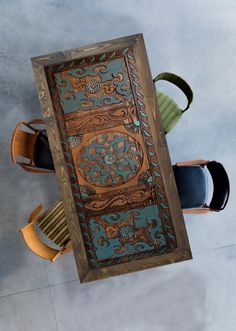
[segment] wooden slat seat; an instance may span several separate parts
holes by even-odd
[[[53,262],[60,255],[68,252],[72,250],[69,233],[67,225],[63,206],[62,201],[58,201],[49,209],[45,212],[38,216],[39,213],[43,207],[40,205],[34,209],[29,218],[29,223],[21,231],[26,243],[33,252],[43,258],[51,260]],[[54,244],[58,246],[58,248],[53,248],[44,243],[38,234],[36,228],[44,234]]]

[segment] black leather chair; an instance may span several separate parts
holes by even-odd
[[[194,214],[195,213],[206,213],[210,211],[220,211],[224,209],[228,201],[230,190],[230,186],[228,176],[222,164],[216,161],[198,160],[180,162],[173,166],[174,173],[182,209],[184,213]],[[206,169],[208,169],[210,175],[211,175],[213,183],[213,194],[210,203],[207,205],[208,195],[208,188],[207,173]]]

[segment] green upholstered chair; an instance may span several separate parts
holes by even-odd
[[[167,72],[163,72],[156,76],[153,81],[155,85],[155,83],[160,80],[164,80],[169,82],[175,85],[182,90],[185,95],[187,99],[187,105],[185,109],[181,109],[174,100],[167,95],[157,90],[156,91],[156,95],[159,108],[165,132],[166,133],[170,132],[181,118],[184,112],[189,108],[191,103],[193,99],[193,93],[190,86],[187,83],[187,82],[180,77],[172,73]]]

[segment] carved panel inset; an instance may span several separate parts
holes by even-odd
[[[143,252],[150,251],[154,249],[164,249],[167,244],[157,206],[152,205],[141,209],[133,209],[129,211],[110,214],[92,218],[89,221],[89,225],[92,235],[93,243],[96,249],[96,255],[98,260],[103,260],[125,256],[139,252]]]
[[[96,131],[100,129],[116,127],[117,126],[123,124],[127,125],[127,130],[131,132],[138,132],[139,123],[135,114],[135,107],[133,102],[128,101],[118,106],[116,105],[112,107],[108,106],[102,108],[95,111],[91,111],[86,113],[78,111],[71,114],[65,114],[67,132],[69,136],[77,135],[81,133]],[[135,129],[132,127],[135,126]]]
[[[82,67],[69,70],[62,71],[55,73],[55,78],[60,96],[61,105],[65,114],[66,114],[80,110],[84,111],[88,111],[96,108],[114,104],[119,104],[132,98],[129,82],[124,60],[121,58],[109,62],[107,61],[99,63],[87,65]]]
[[[147,201],[149,200],[147,199],[152,199],[155,195],[155,189],[153,188],[146,189],[140,188],[136,188],[136,189],[130,192],[126,193],[125,191],[121,193],[116,193],[116,195],[107,196],[102,198],[95,198],[91,200],[87,201],[84,202],[84,204],[85,208],[89,210],[98,212],[107,209],[105,208],[123,207],[129,204],[135,205],[136,203],[144,205],[146,200]]]
[[[98,135],[86,142],[80,150],[77,155],[79,167],[79,171],[86,181],[94,185],[103,186],[115,186],[123,184],[127,182],[135,176],[136,176],[142,165],[143,157],[142,149],[139,143],[130,136],[124,134],[119,132],[107,132]]]

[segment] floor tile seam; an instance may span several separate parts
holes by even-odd
[[[224,249],[231,247],[236,246],[236,243],[233,243],[229,244],[222,246],[212,248],[202,251],[195,252],[195,254],[193,251],[193,255],[200,255],[210,252],[217,250]]]
[[[78,282],[78,279],[75,279],[67,281],[63,282],[60,282],[56,284],[52,284],[48,286],[51,288],[56,287],[62,285],[71,283],[76,282]]]
[[[0,300],[2,299],[16,295],[22,294],[35,291],[39,290],[46,289],[50,286],[47,285],[45,286],[43,286],[30,289],[29,290],[19,291],[5,295],[0,295]]]
[[[39,290],[44,289],[56,287],[62,285],[71,283],[79,281],[77,280],[79,279],[75,279],[73,280],[62,282],[60,282],[56,284],[52,284],[43,286],[30,289],[29,290],[19,291],[5,295],[0,295],[0,300],[4,298],[20,294],[22,294],[30,292]]]
[[[0,295],[0,300],[6,298],[16,295],[22,294],[39,290],[45,289],[49,289],[49,291],[51,302],[53,307],[54,315],[55,316],[54,306],[52,298],[51,290],[50,289],[58,286],[75,282],[79,281],[77,280],[79,279],[74,279],[69,281],[61,282],[60,282],[56,284],[49,284],[49,281],[47,276],[46,267],[44,262],[43,260],[44,265],[44,269],[46,274],[46,278],[47,284],[46,286],[37,287],[32,289],[21,291],[19,291],[5,295]],[[202,255],[216,250],[223,249],[231,247],[236,246],[236,242],[232,244],[226,245],[218,247],[217,247],[200,252],[197,252],[192,255]],[[57,323],[56,321],[56,325],[57,327]],[[57,329],[58,331],[58,326]]]
[[[56,326],[56,330],[59,331],[58,324],[55,311],[54,303],[52,297],[51,289],[49,285],[48,290],[49,288],[49,294],[52,307],[53,312],[54,320]]]
[[[48,286],[49,295],[52,308],[53,312],[54,321],[56,326],[56,330],[59,331],[58,326],[57,320],[56,317],[54,303],[52,297],[52,295],[49,282],[48,276],[47,274],[45,261],[43,259],[43,265],[45,276]]]

